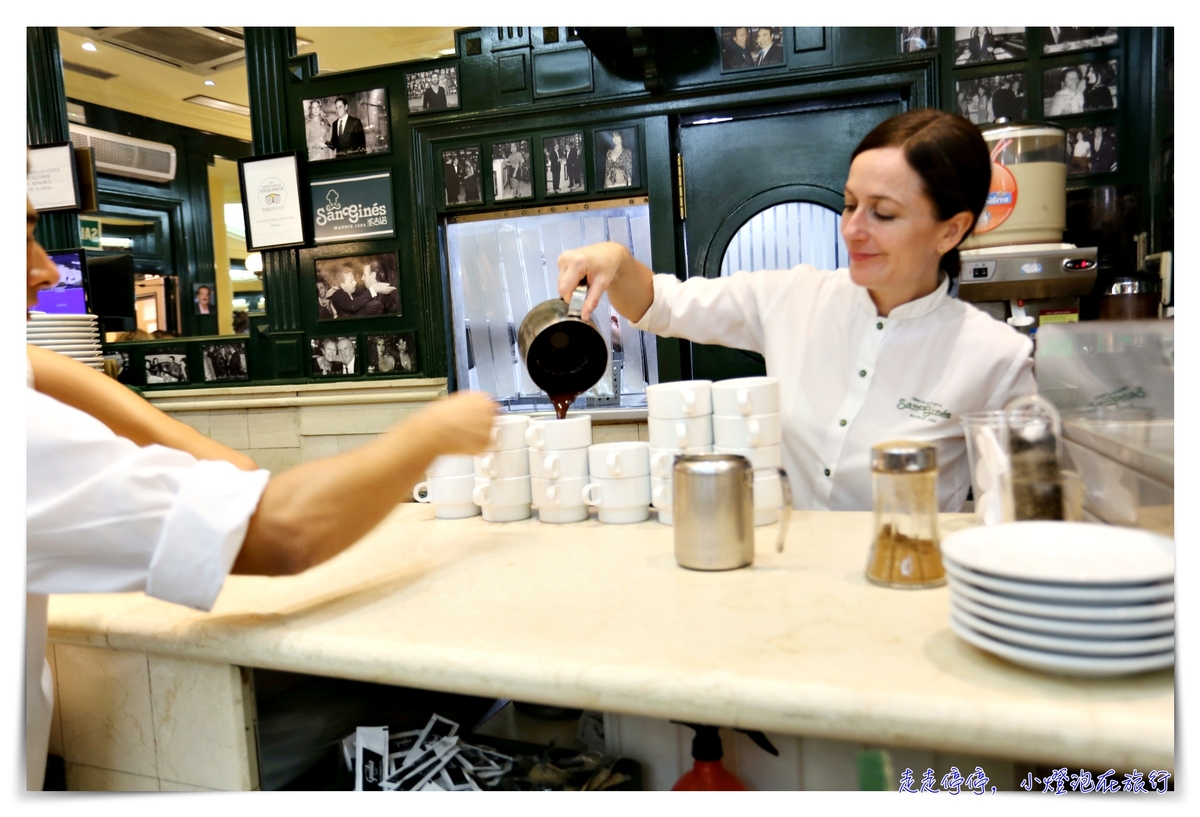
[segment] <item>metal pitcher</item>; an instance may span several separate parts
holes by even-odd
[[[548,300],[533,307],[524,318],[518,331],[517,343],[521,358],[533,382],[550,396],[581,394],[596,384],[608,371],[611,365],[611,353],[593,317],[585,321],[579,317],[588,288],[581,286],[575,289],[569,304],[561,299]]]
[[[752,565],[754,557],[754,521],[753,478],[756,471],[779,472],[783,497],[776,550],[782,552],[792,505],[790,486],[785,471],[775,468],[753,469],[749,460],[741,455],[682,455],[676,459],[673,469],[673,523],[676,561],[683,567],[698,570],[729,570]]]

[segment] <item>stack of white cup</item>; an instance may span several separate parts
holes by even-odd
[[[652,503],[657,508],[659,522],[672,525],[672,496],[671,476],[676,456],[711,453],[713,439],[711,390],[713,385],[711,380],[693,380],[657,384],[647,387],[648,416]]]
[[[592,439],[591,416],[586,414],[570,416],[561,420],[553,416],[537,416],[532,419],[524,434],[524,439],[528,446],[528,466],[531,477],[533,505],[537,508],[539,521],[556,524],[582,521],[588,518],[588,508],[582,497],[589,476],[588,451]]]
[[[529,424],[529,417],[522,415],[503,415],[495,418],[491,431],[491,442],[485,453],[474,458],[474,478],[473,501],[481,507],[484,520],[491,522],[506,522],[526,519],[531,516],[531,485],[528,450],[525,440],[525,433]]]
[[[739,455],[748,458],[756,471],[753,489],[756,525],[772,524],[777,520],[782,499],[782,486],[777,469],[782,467],[781,446],[780,390],[778,378],[769,377],[749,377],[720,381],[713,384],[712,391],[714,453]]]
[[[426,480],[413,487],[413,497],[416,502],[433,504],[436,518],[455,519],[477,516],[481,511],[472,496],[475,485],[472,457],[468,455],[450,455],[437,458],[426,470]]]
[[[599,522],[611,524],[624,524],[644,521],[648,518],[651,495],[649,444],[645,442],[626,441],[592,445],[589,450],[590,483],[583,489],[582,497],[586,504],[597,507]]]

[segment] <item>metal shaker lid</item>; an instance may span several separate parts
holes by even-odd
[[[930,444],[911,441],[892,441],[878,444],[872,447],[872,470],[881,473],[907,473],[928,471],[936,468],[936,448]]]
[[[694,455],[683,455],[676,458],[674,467],[674,471],[680,471],[690,474],[715,476],[724,474],[745,472],[751,469],[750,460],[740,455],[724,454],[698,454]]]

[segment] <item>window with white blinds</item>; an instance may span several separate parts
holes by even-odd
[[[546,300],[557,298],[558,257],[563,251],[602,241],[616,241],[628,247],[635,258],[651,266],[649,204],[612,207],[592,205],[588,210],[455,222],[445,224],[454,328],[454,361],[459,385],[491,393],[513,410],[548,408],[547,397],[530,379],[516,347],[516,332],[529,309]],[[577,406],[644,406],[646,385],[658,382],[655,336],[632,328],[611,307],[606,295],[594,314],[600,330],[613,353],[614,367],[595,387],[577,401]]]
[[[848,263],[847,251],[840,235],[840,214],[824,206],[808,202],[785,202],[759,212],[741,227],[727,246],[721,266],[721,276],[728,276],[738,271],[789,269],[799,264],[811,264],[819,269],[833,270]]]

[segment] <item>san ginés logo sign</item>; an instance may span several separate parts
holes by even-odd
[[[390,238],[396,235],[390,171],[310,181],[311,201],[315,243],[342,242],[352,240]]]

